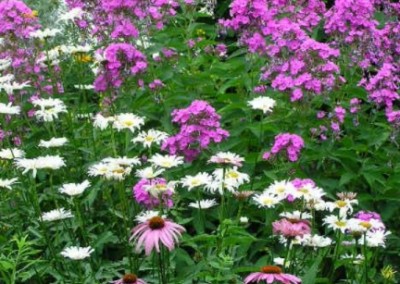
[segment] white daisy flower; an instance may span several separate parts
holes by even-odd
[[[225,169],[225,175],[223,169],[217,169],[213,172],[214,182],[218,184],[224,184],[224,186],[227,190],[232,192],[236,190],[238,188],[245,183],[250,181],[249,175],[244,173],[239,172],[236,167],[232,168],[229,168]]]
[[[64,249],[61,253],[65,258],[69,258],[73,260],[81,260],[90,257],[90,256],[94,251],[94,249],[89,246],[90,247],[81,247],[71,246],[73,247],[68,247]]]
[[[180,182],[184,188],[185,187],[188,188],[189,191],[196,187],[208,184],[212,182],[212,177],[207,173],[201,173],[203,172],[199,173],[194,176],[189,176],[191,175],[186,176],[180,180]]]
[[[70,210],[66,210],[63,208],[59,208],[61,209],[55,209],[48,212],[43,213],[41,219],[43,221],[53,221],[65,219],[74,217],[71,212]]]
[[[94,126],[96,128],[100,128],[98,129],[102,130],[106,129],[109,125],[114,119],[113,117],[104,117],[103,115],[99,114],[97,114],[94,119],[93,127]]]
[[[50,169],[55,170],[59,169],[64,166],[65,166],[65,163],[63,158],[59,156],[51,156],[47,155],[47,156],[40,157],[32,159],[17,159],[15,163],[16,167],[20,169],[23,169],[23,174],[25,174],[32,169],[32,173],[33,177],[36,177],[37,171],[37,170],[42,169]]]
[[[152,129],[151,129],[147,131],[148,132],[143,131],[138,134],[138,136],[131,140],[132,142],[137,143],[142,143],[144,147],[150,148],[153,143],[159,145],[168,137],[168,134],[164,132]]]
[[[334,230],[339,230],[343,233],[345,233],[345,232],[348,227],[348,221],[347,219],[342,217],[340,219],[338,216],[334,215],[329,215],[323,219],[323,224],[325,224],[330,228]]]
[[[314,248],[330,246],[331,245],[333,241],[328,237],[317,235],[306,234],[301,237],[299,237],[300,243],[301,245],[306,246],[314,247]]]
[[[124,129],[128,129],[132,132],[133,132],[137,129],[138,131],[144,123],[144,119],[134,114],[128,113],[122,113],[124,114],[120,114],[116,115],[113,124],[113,128],[118,129],[116,130],[120,131]]]
[[[145,179],[152,179],[158,176],[164,172],[166,170],[164,169],[157,169],[152,166],[151,166],[143,169],[137,170],[135,175],[140,178]]]
[[[77,19],[81,19],[85,13],[80,7],[76,7],[58,16],[57,22],[64,22],[73,21]]]
[[[210,163],[225,164],[230,164],[235,166],[240,167],[242,166],[242,162],[244,162],[244,158],[239,156],[239,155],[229,152],[220,152],[215,155],[212,156],[208,162]]]
[[[46,28],[45,30],[37,30],[30,33],[30,37],[33,38],[41,39],[42,40],[46,38],[53,37],[54,37],[58,34],[62,32],[61,31],[60,29],[50,29]]]
[[[344,217],[345,216],[348,214],[352,214],[353,212],[353,205],[357,205],[358,203],[359,202],[355,199],[341,199],[343,200],[338,200],[334,202],[326,202],[327,209],[331,212],[333,212],[335,209],[339,209],[339,215]]]
[[[12,95],[14,91],[21,90],[27,87],[30,87],[29,82],[18,83],[16,82],[6,82],[0,84],[0,91],[3,90],[9,95]]]
[[[16,77],[12,74],[6,74],[8,75],[0,76],[0,86],[3,84],[12,82],[15,78]],[[1,87],[0,88],[1,90]]]
[[[200,209],[207,209],[217,205],[218,204],[215,199],[204,199],[206,200],[202,200],[195,202],[190,202],[188,206],[193,208]]]
[[[60,137],[62,138],[52,138],[48,141],[42,140],[40,140],[39,147],[49,148],[54,147],[60,147],[67,143],[68,141],[68,139],[64,137]]]
[[[103,162],[111,164],[116,164],[122,166],[130,166],[139,165],[141,164],[140,160],[136,157],[129,158],[125,156],[123,157],[114,158],[110,157],[105,158],[101,161]]]
[[[175,181],[171,181],[167,183],[157,183],[159,182],[152,183],[148,185],[144,185],[143,188],[153,196],[156,197],[163,196],[161,195],[167,191],[174,192],[175,190],[176,183]]]
[[[167,155],[155,154],[149,159],[149,163],[150,162],[156,166],[163,168],[172,168],[177,166],[181,164],[183,164],[183,157],[181,157],[173,155]]]
[[[357,264],[357,265],[362,263],[364,260],[364,256],[360,254],[353,256],[355,255],[349,254],[344,254],[339,258],[347,260],[351,260],[353,264]]]
[[[10,187],[16,183],[18,179],[17,178],[13,178],[11,179],[0,179],[0,188],[6,188],[10,190],[12,189],[12,187]]]
[[[369,247],[386,247],[386,237],[392,233],[390,231],[378,230],[375,231],[368,231],[365,236],[360,239],[360,244],[363,245],[364,243],[364,238],[366,242],[366,244]]]
[[[289,197],[287,196],[291,195],[295,194],[296,190],[296,189],[291,182],[289,182],[284,180],[282,181],[276,181],[265,190],[267,193],[278,196],[278,197],[283,199]]]
[[[297,210],[296,211],[290,212],[284,212],[279,215],[281,217],[285,217],[283,218],[294,220],[298,220],[311,219],[312,217],[312,215],[306,212],[302,212]]]
[[[147,210],[149,211],[144,211],[138,214],[135,218],[135,220],[139,223],[143,223],[149,220],[154,217],[159,216],[163,218],[167,218],[166,217],[165,215],[160,216],[160,215],[159,211]]]
[[[273,99],[268,97],[264,97],[263,96],[255,98],[247,103],[252,107],[252,109],[258,110],[262,110],[264,114],[268,112],[272,112],[272,110],[276,104],[276,101]]]
[[[11,66],[12,62],[13,61],[9,58],[3,58],[5,59],[0,59],[0,71],[6,70],[7,69]]]
[[[17,148],[8,148],[0,150],[0,157],[1,159],[5,159],[10,160],[16,158],[22,158],[25,156],[25,152],[24,151]]]
[[[90,176],[102,176],[109,180],[116,180],[120,181],[124,179],[127,175],[131,174],[132,166],[141,164],[140,163],[139,159],[135,157],[131,158],[124,157],[114,158],[109,157],[104,159],[100,162],[91,166],[88,172]]]
[[[0,103],[0,114],[16,115],[20,114],[21,109],[20,108],[19,106],[12,106],[12,104],[11,102],[7,104],[7,105],[3,103]]]
[[[61,188],[59,190],[60,193],[66,194],[70,196],[75,196],[81,194],[90,186],[90,182],[87,180],[83,181],[85,182],[79,183],[71,183],[63,184]]]
[[[263,192],[265,193],[257,194],[252,198],[256,203],[258,206],[259,207],[264,207],[271,208],[275,207],[275,205],[279,204],[282,199],[278,197],[267,192]]]
[[[65,104],[59,99],[47,98],[49,99],[37,99],[33,101],[32,102],[33,105],[40,108],[40,109],[35,111],[35,115],[38,120],[42,120],[48,122],[54,121],[54,119],[58,119],[58,115],[61,113],[67,113],[67,110]]]

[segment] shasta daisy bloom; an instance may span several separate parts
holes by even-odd
[[[98,114],[94,117],[94,121],[93,126],[96,128],[100,128],[98,129],[103,130],[107,128],[112,121],[114,121],[114,118],[112,117],[104,117],[103,115],[99,114]]]
[[[127,274],[123,276],[124,277],[120,279],[112,282],[114,284],[146,284],[148,283],[141,279],[140,279],[134,274]]]
[[[207,188],[212,189],[212,184],[221,185],[217,188],[222,195],[222,191],[223,192],[220,187],[224,184],[224,188],[231,192],[233,192],[238,188],[245,183],[250,181],[249,175],[244,173],[239,172],[236,167],[232,167],[234,168],[221,169],[217,169],[213,172],[214,182],[207,185]]]
[[[196,187],[208,184],[212,182],[212,177],[207,173],[199,173],[194,176],[192,176],[188,175],[181,179],[180,184],[181,182],[182,186],[188,188],[189,191]]]
[[[68,139],[64,137],[60,137],[62,138],[52,138],[48,141],[42,140],[40,140],[39,147],[47,148],[56,147],[60,147],[64,145],[68,142]]]
[[[40,108],[40,109],[35,111],[35,115],[38,120],[42,120],[48,122],[54,121],[54,119],[58,119],[58,115],[61,113],[67,113],[67,110],[65,105],[60,99],[56,99],[51,98],[47,99],[37,99],[33,101],[32,102],[33,105]]]
[[[22,158],[25,156],[25,152],[24,151],[17,148],[8,148],[0,150],[0,158],[3,159],[9,160],[17,158]]]
[[[3,103],[0,103],[0,114],[15,115],[21,114],[20,113],[21,110],[19,106],[12,106],[12,103],[8,103],[7,105]]]
[[[61,253],[65,258],[69,258],[73,260],[81,260],[90,257],[90,256],[94,251],[94,249],[89,246],[87,247],[82,247],[72,246],[64,249]]]
[[[357,205],[358,203],[359,202],[355,199],[341,199],[343,200],[338,200],[334,202],[326,202],[327,209],[331,212],[332,212],[336,209],[339,209],[339,215],[344,217],[348,214],[352,214],[353,210],[353,205]]]
[[[290,212],[284,212],[279,215],[281,217],[283,217],[287,219],[293,220],[310,219],[312,218],[312,215],[306,212],[302,212],[297,210],[296,211]]]
[[[156,169],[155,167],[151,166],[143,169],[137,170],[135,174],[138,177],[144,179],[151,179],[155,178],[161,174],[166,170],[164,169]]]
[[[17,178],[13,178],[11,179],[0,179],[0,188],[6,188],[10,190],[12,189],[12,187],[10,187],[16,183],[18,179]]]
[[[178,239],[185,230],[183,227],[167,219],[157,216],[155,216],[145,222],[138,225],[132,229],[132,235],[130,240],[134,239],[136,242],[136,251],[139,252],[141,247],[144,247],[146,255],[150,255],[153,250],[159,253],[160,251],[160,243],[166,247],[169,251],[173,250]]]
[[[53,37],[54,37],[58,34],[62,32],[61,31],[60,29],[50,29],[46,28],[45,30],[37,30],[30,33],[30,37],[33,38],[41,39],[42,40],[46,38]]]
[[[296,190],[296,189],[291,182],[285,181],[276,181],[266,189],[264,191],[272,195],[276,195],[278,197],[283,199],[288,197],[289,195],[293,195]]]
[[[60,193],[66,194],[70,196],[75,196],[81,194],[90,186],[90,182],[87,180],[79,184],[75,183],[73,183],[63,184],[61,188],[59,190]]]
[[[0,91],[3,90],[9,95],[13,95],[14,91],[21,90],[27,87],[31,87],[30,86],[28,83],[28,82],[19,83],[15,82],[7,82],[5,83],[0,83]]]
[[[276,102],[274,99],[267,97],[265,97],[261,96],[253,99],[248,102],[252,109],[258,110],[262,110],[264,114],[268,112],[272,112],[272,110],[276,104]]]
[[[236,154],[229,152],[220,152],[215,155],[212,156],[208,162],[211,163],[221,164],[237,166],[237,167],[241,167],[242,166],[242,162],[244,162],[244,158],[243,158]]]
[[[365,235],[365,237],[362,237],[360,240],[360,244],[363,245],[365,241],[368,247],[386,247],[386,237],[392,233],[389,231],[381,230],[377,230],[375,231],[368,231]]]
[[[343,233],[345,233],[345,232],[348,227],[348,221],[347,219],[343,217],[339,217],[335,215],[329,215],[323,219],[323,224],[325,224],[330,228],[334,230],[339,230]]]
[[[190,202],[188,206],[193,208],[200,209],[207,209],[212,207],[218,205],[218,204],[215,199],[208,199],[204,200],[200,200],[196,202]]]
[[[332,244],[332,240],[331,238],[318,235],[316,235],[306,234],[302,236],[299,239],[301,245],[306,246],[317,248],[318,247],[324,247],[328,246]]]
[[[65,166],[65,163],[63,158],[59,156],[52,156],[49,155],[45,156],[32,159],[20,158],[22,159],[16,159],[15,164],[17,168],[22,169],[23,169],[23,174],[25,174],[32,169],[32,173],[33,177],[36,177],[37,171],[37,170],[42,169],[48,169],[55,170],[60,169],[60,168]]]
[[[144,119],[134,114],[128,113],[125,113],[117,115],[114,118],[113,124],[112,126],[119,131],[123,130],[124,129],[128,129],[132,132],[133,132],[137,129],[141,129],[140,128],[144,123]]]
[[[151,129],[146,132],[143,131],[138,134],[138,136],[131,140],[132,142],[137,143],[142,143],[144,147],[150,148],[153,144],[160,145],[164,140],[168,138],[168,134],[164,132],[152,129]]]
[[[279,204],[282,200],[282,199],[278,197],[267,192],[263,192],[263,193],[254,195],[253,198],[253,199],[258,206],[259,207],[264,207],[271,208],[275,207],[275,205]]]
[[[66,210],[63,208],[59,208],[61,209],[55,209],[48,212],[46,212],[42,214],[41,219],[43,221],[53,221],[65,219],[74,217],[71,212],[70,210]]]
[[[183,157],[172,155],[167,155],[155,154],[148,160],[154,165],[163,168],[172,168],[177,166],[183,164]]]
[[[293,275],[284,273],[283,272],[281,268],[277,266],[265,266],[261,268],[261,272],[257,272],[253,273],[246,277],[244,281],[245,284],[256,283],[272,283],[277,282],[275,283],[292,284],[297,284],[301,283],[301,279]]]

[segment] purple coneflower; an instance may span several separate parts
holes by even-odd
[[[130,239],[136,239],[137,243],[136,246],[136,250],[139,251],[142,246],[144,246],[146,255],[150,255],[154,248],[155,248],[157,252],[160,252],[160,248],[159,244],[160,242],[170,250],[173,250],[178,239],[185,230],[183,227],[173,222],[158,216],[156,216],[151,218],[145,222],[138,225],[132,229],[132,235]]]
[[[288,238],[293,238],[297,236],[302,236],[306,234],[310,234],[311,232],[310,224],[308,220],[297,220],[285,219],[281,219],[281,220],[273,222],[273,233],[279,235],[281,235]]]
[[[123,276],[124,277],[120,279],[113,282],[111,283],[116,284],[147,284],[147,282],[143,281],[144,280],[138,278],[135,274],[127,274]]]
[[[251,274],[245,278],[244,282],[245,284],[252,283],[258,283],[263,282],[268,283],[272,283],[277,282],[275,283],[292,284],[297,284],[301,283],[301,279],[293,275],[289,274],[283,273],[281,268],[277,266],[265,266],[261,268],[261,272],[256,272]]]

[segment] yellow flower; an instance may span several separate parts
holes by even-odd
[[[82,53],[78,52],[80,53],[75,53],[74,56],[75,60],[79,62],[86,63],[92,62],[92,56],[88,54]]]
[[[388,265],[381,269],[381,274],[386,280],[393,281],[395,280],[395,273],[396,275],[397,271],[395,271],[391,265]]]

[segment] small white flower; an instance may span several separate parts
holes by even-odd
[[[11,102],[7,104],[7,105],[3,103],[0,103],[0,114],[16,115],[20,114],[21,109],[20,108],[19,106],[12,106],[12,104]]]
[[[236,167],[233,168],[229,168],[225,169],[225,174],[223,169],[216,169],[213,173],[214,181],[213,183],[217,185],[220,184],[219,189],[220,187],[219,192],[222,193],[221,191],[222,183],[224,186],[224,188],[231,192],[233,192],[238,188],[245,183],[250,181],[249,175],[244,173],[239,172]],[[205,187],[211,190],[212,186],[212,183]]]
[[[62,31],[59,29],[50,29],[46,28],[45,30],[37,30],[33,32],[30,33],[30,37],[35,38],[41,39],[42,40],[46,38],[53,37],[60,33]]]
[[[267,97],[257,97],[247,103],[251,106],[252,109],[258,110],[262,110],[264,114],[268,112],[272,112],[272,110],[276,104],[276,102],[274,99]]]
[[[138,223],[143,223],[149,220],[154,217],[158,216],[163,218],[167,218],[166,217],[165,215],[160,216],[160,215],[159,211],[147,210],[149,211],[144,211],[138,214],[135,219]]]
[[[273,259],[273,263],[276,265],[283,266],[285,261],[285,259],[280,257],[277,257]],[[287,262],[286,265],[286,267],[288,267],[290,263],[291,262]]]
[[[37,171],[39,169],[49,169],[56,170],[61,168],[61,167],[65,166],[65,163],[63,158],[59,156],[51,156],[47,155],[47,156],[35,158],[33,159],[17,159],[15,163],[16,167],[18,168],[22,168],[23,170],[23,174],[25,174],[32,169],[32,173],[33,177],[36,177]]]
[[[364,256],[360,254],[354,256],[354,255],[349,254],[345,254],[341,256],[341,259],[350,260],[351,260],[353,264],[357,264],[357,265],[362,263],[364,260]]]
[[[35,115],[38,120],[42,120],[48,122],[54,121],[54,119],[58,119],[58,115],[61,113],[67,113],[67,110],[65,104],[59,99],[47,98],[49,99],[37,99],[33,101],[32,102],[33,106],[40,107],[40,109],[35,111]]]
[[[357,205],[358,203],[359,202],[355,199],[341,199],[343,200],[338,200],[334,202],[326,202],[327,209],[331,212],[332,212],[336,209],[339,209],[339,215],[344,217],[348,214],[352,214],[353,212],[353,205]]]
[[[62,193],[66,194],[70,196],[74,196],[78,195],[82,193],[90,186],[90,182],[87,180],[79,184],[75,183],[73,183],[63,184],[61,188],[59,189],[60,193]]]
[[[114,158],[109,157],[104,159],[100,162],[94,165],[89,168],[89,176],[102,176],[109,180],[116,180],[120,181],[124,179],[127,175],[131,174],[132,166],[141,164],[140,163],[139,159],[135,157],[131,158],[124,157]]]
[[[94,251],[94,249],[89,246],[90,247],[79,247],[71,246],[73,247],[68,247],[64,249],[61,253],[64,257],[69,258],[73,260],[81,260],[90,257],[91,253],[95,252]]]
[[[133,132],[137,129],[141,129],[140,128],[144,123],[144,119],[134,114],[128,113],[122,113],[124,114],[120,114],[116,115],[113,124],[113,128],[118,129],[116,130],[120,131],[124,129],[128,129],[132,132]]]
[[[146,185],[143,186],[143,188],[153,196],[158,198],[159,197],[163,195],[163,193],[168,192],[166,191],[173,192],[174,192],[176,183],[175,181],[171,181],[167,183],[159,182],[151,182],[150,184]]]
[[[85,13],[80,7],[76,7],[60,15],[59,16],[57,22],[64,22],[73,21],[76,19],[81,19]]]
[[[375,231],[368,231],[365,236],[366,237],[361,237],[360,242],[361,245],[365,244],[364,243],[364,239],[365,239],[367,247],[386,247],[386,237],[392,233],[389,231],[381,230],[377,230]]]
[[[3,90],[9,95],[12,95],[14,91],[19,90],[21,90],[27,87],[31,87],[30,86],[28,83],[28,82],[19,83],[15,82],[6,82],[0,84],[0,91]]]
[[[239,156],[239,155],[229,152],[220,152],[215,155],[212,156],[208,162],[210,163],[225,164],[230,164],[239,167],[241,167],[244,160],[244,158]]]
[[[143,169],[137,170],[135,175],[143,179],[152,179],[158,176],[164,172],[166,170],[164,169],[157,169],[151,166]]]
[[[285,217],[283,218],[294,220],[298,220],[311,219],[312,217],[312,215],[306,212],[302,212],[297,210],[296,211],[290,212],[284,212],[279,215],[281,217]]]
[[[15,184],[18,179],[17,178],[13,178],[11,179],[0,179],[0,188],[6,188],[10,190],[13,188],[11,186]]]
[[[253,195],[253,199],[259,207],[263,207],[272,208],[279,203],[282,199],[278,197],[267,192],[263,192],[265,193],[257,194],[254,197]]]
[[[324,247],[328,246],[332,244],[332,239],[328,238],[330,237],[325,237],[318,235],[317,235],[306,234],[301,237],[299,237],[300,243],[301,245],[306,246],[314,247],[315,248],[320,247]]]
[[[193,208],[200,209],[207,209],[217,205],[218,204],[215,199],[205,199],[207,200],[202,200],[195,202],[190,202],[188,206]]]
[[[212,182],[212,177],[207,173],[199,173],[194,176],[192,176],[188,175],[181,179],[180,183],[181,183],[183,187],[187,187],[189,191],[196,187],[209,184]]]
[[[5,59],[0,59],[0,71],[1,71],[5,70],[11,66],[12,62],[13,61],[9,58],[3,58]],[[1,43],[0,45],[1,47]]]
[[[153,143],[159,145],[168,137],[168,134],[164,132],[152,129],[151,129],[146,132],[143,131],[138,134],[138,136],[131,140],[132,142],[137,143],[142,143],[144,146],[150,148]]]
[[[68,141],[68,139],[64,137],[60,138],[52,138],[48,141],[40,140],[39,147],[49,148],[54,147],[60,147],[67,143]]]
[[[291,182],[289,182],[284,180],[282,181],[276,181],[264,191],[272,195],[275,195],[280,198],[284,199],[288,197],[289,195],[293,195],[296,193],[296,189]]]
[[[94,119],[93,127],[94,126],[96,128],[100,128],[98,129],[102,130],[106,129],[109,125],[114,119],[113,117],[107,117],[107,118],[100,114],[97,114]]]
[[[239,223],[247,224],[249,222],[249,218],[247,217],[240,217],[239,221],[241,222]]]
[[[94,86],[92,85],[74,85],[74,88],[81,90],[93,90],[94,88]]]
[[[8,149],[4,149],[0,150],[0,157],[1,159],[5,159],[9,160],[17,158],[21,158],[25,156],[25,152],[24,151],[17,148],[6,148]]]
[[[66,210],[63,208],[59,208],[61,209],[55,209],[48,212],[42,214],[41,220],[44,221],[53,221],[65,219],[70,218],[74,217],[73,216],[70,210]]]
[[[334,229],[335,230],[339,230],[343,233],[345,233],[345,232],[348,227],[348,221],[347,219],[342,217],[340,218],[339,218],[335,215],[329,215],[323,219],[325,224],[330,228]]]
[[[181,164],[183,164],[183,157],[181,157],[173,155],[168,155],[154,154],[149,160],[149,162],[153,163],[156,166],[163,168],[172,168],[177,166]]]

